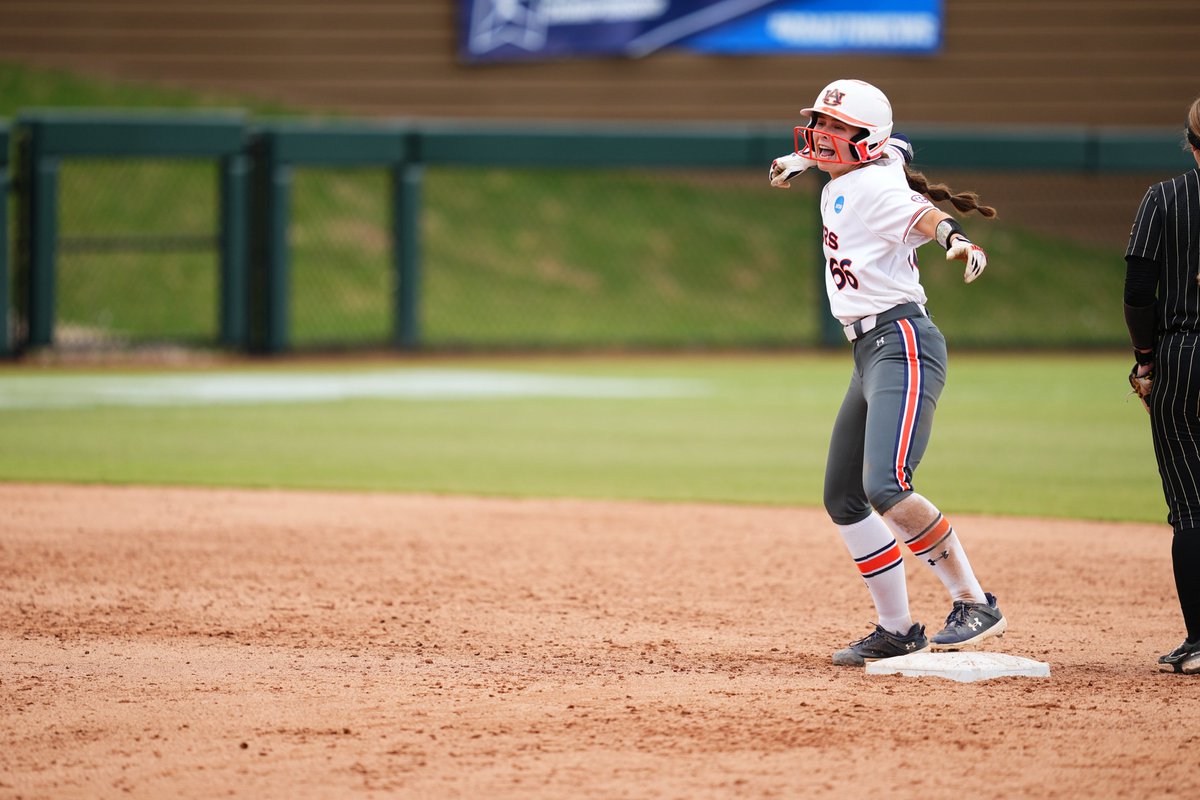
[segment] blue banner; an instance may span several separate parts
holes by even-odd
[[[469,62],[549,60],[591,56],[642,57],[669,46],[701,52],[732,54],[841,53],[892,53],[931,54],[941,47],[942,0],[461,0],[460,55]]]

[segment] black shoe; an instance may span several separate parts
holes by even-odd
[[[833,654],[833,664],[843,666],[863,666],[867,663],[897,656],[928,651],[929,643],[922,625],[914,623],[904,637],[876,626],[874,632],[860,640],[851,643],[848,647]]]
[[[1157,660],[1159,664],[1173,669],[1175,673],[1194,674],[1200,673],[1200,638],[1193,642],[1185,641],[1169,653],[1162,656]]]
[[[992,595],[985,593],[986,602],[978,603],[955,601],[951,612],[947,618],[945,627],[932,637],[932,648],[936,651],[952,651],[975,645],[988,638],[1002,635],[1007,627],[1006,619],[998,607],[996,598]]]

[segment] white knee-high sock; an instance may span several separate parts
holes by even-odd
[[[909,608],[902,552],[896,539],[878,513],[872,512],[866,519],[854,524],[837,526],[848,549],[867,585],[876,608],[879,627],[903,635],[908,632],[912,624]]]
[[[889,510],[883,517],[888,526],[916,557],[932,569],[954,600],[970,602],[985,602],[986,598],[961,544],[950,523],[933,504],[920,495],[913,493]]]

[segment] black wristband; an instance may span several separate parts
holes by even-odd
[[[1153,364],[1155,361],[1155,354],[1154,350],[1144,351],[1134,348],[1134,353],[1135,361],[1138,366],[1147,366]]]
[[[955,219],[950,216],[938,222],[935,228],[935,238],[938,244],[949,250],[952,243],[952,239],[956,234],[965,239],[967,238],[961,227]]]

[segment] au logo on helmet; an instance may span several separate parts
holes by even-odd
[[[825,106],[836,106],[841,105],[842,101],[846,94],[837,88],[833,87],[828,89],[825,93],[822,101]]]

